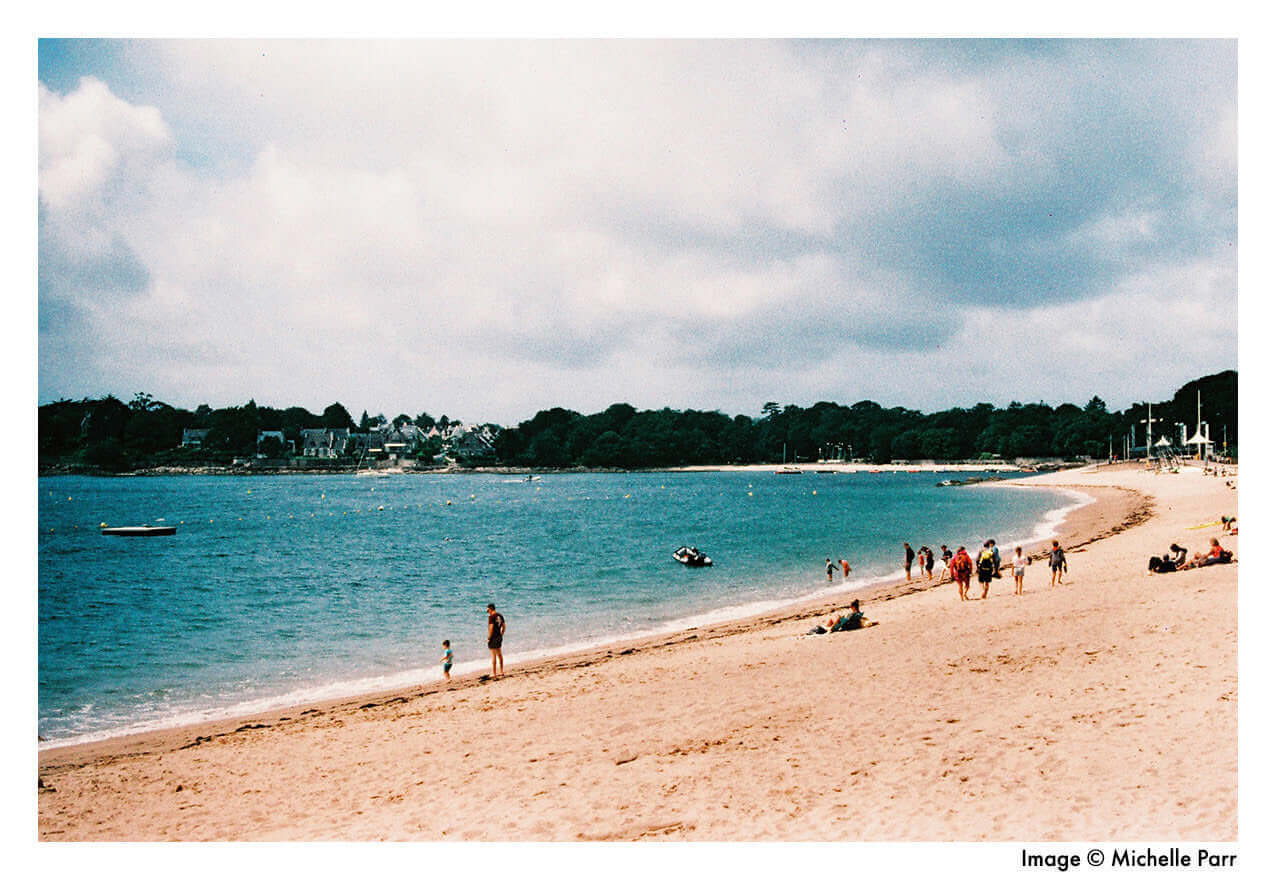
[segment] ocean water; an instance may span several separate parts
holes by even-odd
[[[732,473],[549,474],[532,483],[507,475],[304,476],[103,478],[58,476],[38,480],[39,731],[48,746],[440,679],[441,640],[450,638],[457,662],[453,675],[487,667],[485,604],[494,601],[507,620],[506,662],[760,611],[829,591],[823,559],[848,558],[856,587],[899,576],[903,544],[956,547],[995,537],[1007,556],[1016,542],[1044,537],[1080,499],[1071,493],[1003,487],[939,488],[943,473],[780,474]],[[118,538],[99,534],[99,524],[178,524],[174,537]],[[715,560],[711,568],[685,569],[670,554],[683,543],[697,545]]]

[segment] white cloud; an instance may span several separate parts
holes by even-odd
[[[919,405],[952,397],[906,377],[943,359],[947,377],[1021,396],[1016,382],[1046,387],[1061,374],[1088,390],[1094,363],[1054,372],[986,364],[946,337],[967,322],[930,264],[963,256],[946,251],[964,223],[1005,226],[1004,259],[1037,260],[1001,215],[1040,186],[1057,186],[1082,138],[1051,146],[1077,109],[1041,101],[1066,90],[1071,59],[1011,59],[991,67],[932,66],[917,48],[870,42],[813,47],[781,42],[410,42],[406,43],[185,41],[136,44],[128,53],[143,82],[158,84],[145,104],[126,102],[95,78],[62,96],[40,87],[41,252],[51,269],[40,301],[73,303],[83,324],[44,327],[41,344],[72,355],[41,365],[41,396],[147,390],[181,405],[242,401],[418,410],[506,420],[530,417],[537,405],[699,405],[753,411],[754,397],[873,398]],[[1070,246],[1105,258],[1162,236],[1164,203],[1096,201],[1072,224]],[[1227,108],[1194,161],[1226,184]],[[128,268],[131,297],[94,303],[93,276],[105,265]],[[1062,304],[1070,316],[1051,338],[1086,349],[1086,303]],[[1206,265],[1189,253],[1164,263],[1194,278],[1235,269],[1231,253]],[[177,157],[216,148],[243,151],[244,161],[192,166]],[[999,321],[1036,322],[1035,302],[1002,304]],[[1223,325],[1199,348],[1212,358],[1234,356]],[[1094,339],[1115,334],[1112,316],[1093,326]]]

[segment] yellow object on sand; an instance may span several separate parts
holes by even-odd
[[[1221,519],[1197,525],[1188,527],[1189,530],[1197,530],[1214,526],[1220,526],[1222,523]]]

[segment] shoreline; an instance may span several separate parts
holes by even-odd
[[[834,597],[747,619],[515,666],[499,679],[400,689],[39,753],[38,836],[39,840],[455,840],[934,841],[1236,840],[1238,779],[1237,564],[1151,576],[1145,561],[1173,541],[1201,548],[1218,516],[1236,510],[1235,484],[1194,473],[1161,475],[1129,469],[1089,468],[1032,479],[1027,485],[1076,489],[1098,498],[1067,518],[1058,540],[1071,549],[1066,583],[1052,587],[1046,565],[1030,565],[1021,597],[1009,577],[994,582],[986,601],[959,602],[951,586],[899,581],[857,594],[874,626],[849,634],[808,636],[809,627],[840,603]]]
[[[859,586],[833,584],[817,591],[821,595],[778,600],[775,607],[688,626],[672,621],[669,629],[628,635],[597,644],[580,647],[570,645],[529,651],[537,657],[509,661],[505,677],[594,664],[615,656],[623,656],[691,641],[760,630],[795,620],[829,616],[855,597],[865,607],[940,587],[941,574],[932,581],[877,577],[878,582]],[[312,700],[280,702],[252,712],[240,712],[228,706],[224,715],[210,709],[214,717],[188,723],[159,726],[129,733],[119,733],[68,743],[38,743],[40,769],[57,757],[75,763],[82,749],[95,756],[119,749],[165,748],[172,737],[189,733],[197,743],[246,729],[248,725],[277,724],[308,712],[327,712],[370,702],[392,702],[485,685],[490,676],[479,671],[453,676],[451,683],[439,680],[360,691]],[[1147,498],[1118,490],[1105,491],[1064,485],[1045,487],[1022,481],[998,480],[990,482],[1032,489],[1068,490],[1089,499],[1060,509],[1066,511],[1062,520],[1048,536],[1024,543],[1025,553],[1037,561],[1048,553],[1049,540],[1056,537],[1065,548],[1081,547],[1117,533],[1145,519]],[[1025,524],[1040,531],[1041,522]],[[713,616],[713,610],[695,617]],[[951,579],[942,585],[952,587]]]
[[[959,462],[949,463],[929,461],[879,464],[835,461],[785,465],[776,463],[699,465],[641,468],[533,468],[498,465],[467,467],[450,466],[429,468],[410,467],[389,475],[402,476],[498,474],[570,475],[636,473],[729,472],[772,473],[783,467],[797,467],[803,474],[822,473],[1016,473],[1029,475],[1095,465],[1057,462],[1042,463],[1046,470],[1039,471],[1004,462]],[[119,472],[105,472],[85,466],[43,466],[38,469],[37,478],[69,476],[100,477],[207,476],[355,476],[360,469],[354,462],[331,466],[307,464],[300,466],[250,467],[212,464],[198,465],[160,465]]]

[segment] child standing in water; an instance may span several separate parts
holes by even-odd
[[[450,683],[450,670],[453,664],[453,652],[450,646],[450,640],[443,640],[442,645],[444,649],[444,653],[441,659],[443,666],[443,672],[446,680]]]
[[[1015,595],[1023,595],[1023,581],[1026,565],[1030,563],[1030,559],[1024,556],[1022,551],[1022,547],[1016,547],[1014,556],[1012,562],[1012,569],[1015,582]]]

